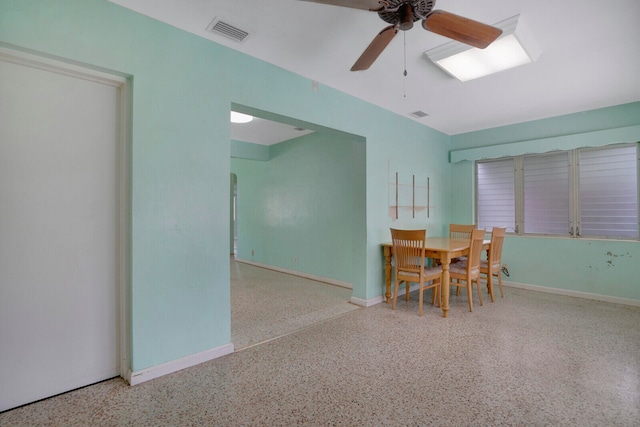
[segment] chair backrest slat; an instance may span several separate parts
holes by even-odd
[[[407,230],[391,229],[393,249],[394,261],[397,269],[408,271],[421,272],[424,267],[424,251],[426,235],[426,230]]]
[[[472,231],[476,228],[473,224],[469,225],[461,224],[450,224],[449,229],[450,232],[449,235],[451,239],[456,239],[465,240],[470,239]]]

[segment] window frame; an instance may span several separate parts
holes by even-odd
[[[515,223],[508,233],[512,235],[538,237],[577,238],[596,240],[611,240],[640,241],[640,141],[630,143],[619,143],[596,147],[583,147],[570,150],[557,150],[544,153],[526,154],[490,159],[482,159],[474,161],[475,199],[475,222],[479,225],[479,194],[478,165],[482,163],[505,161],[513,161],[514,167],[515,195]],[[581,152],[587,151],[612,149],[635,146],[636,182],[636,211],[637,233],[635,237],[625,236],[595,236],[591,235],[583,236],[580,233],[581,214],[580,209],[580,168],[579,161]],[[556,155],[560,153],[567,153],[568,159],[569,215],[567,219],[569,226],[566,234],[557,234],[540,232],[536,233],[526,232],[524,225],[524,211],[525,207],[524,194],[524,159],[528,157],[542,157]]]

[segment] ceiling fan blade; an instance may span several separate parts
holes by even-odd
[[[368,69],[387,46],[397,33],[399,31],[392,25],[385,28],[377,35],[352,67],[350,71],[359,71]]]
[[[378,0],[300,0],[305,1],[338,6],[345,7],[368,10],[371,11],[379,11],[385,8],[387,2]]]
[[[486,48],[502,34],[502,30],[486,24],[476,21],[451,13],[439,10],[435,10],[430,13],[422,23],[423,27],[427,30],[435,33],[461,42],[481,49]]]

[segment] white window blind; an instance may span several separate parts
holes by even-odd
[[[580,150],[580,226],[579,230],[581,236],[638,238],[638,199],[637,158],[636,145],[613,148]]]
[[[541,154],[519,156],[494,160],[476,161],[476,202],[478,227],[489,229],[496,226],[507,227],[508,231],[522,235],[531,234],[626,239],[640,239],[639,215],[640,211],[640,171],[640,143],[631,143],[595,148],[585,148]]]
[[[569,235],[570,229],[570,212],[569,158],[567,152],[556,153],[537,156],[525,156],[523,160],[524,204],[523,209],[524,233]]]
[[[488,230],[494,227],[506,227],[508,232],[515,232],[515,185],[514,162],[513,158],[508,159],[477,163],[477,220],[478,228],[483,228]]]

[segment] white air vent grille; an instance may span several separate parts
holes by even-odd
[[[238,42],[244,42],[249,35],[249,32],[241,29],[236,26],[222,20],[215,18],[207,28],[207,32],[208,31],[212,33],[221,35]]]
[[[416,111],[409,114],[417,118],[422,118],[428,116],[428,114],[422,111]]]

